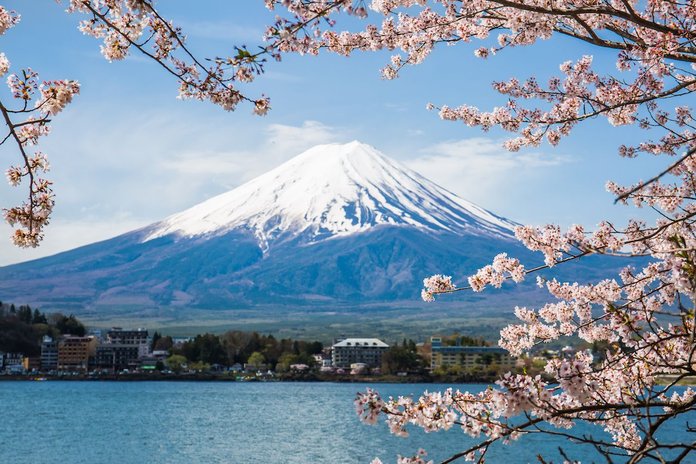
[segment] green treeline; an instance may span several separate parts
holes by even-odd
[[[429,362],[418,352],[416,344],[412,339],[406,340],[405,338],[400,345],[396,344],[390,347],[382,356],[382,361],[381,372],[388,375],[403,372],[409,373],[422,374],[426,372]]]
[[[449,336],[442,337],[442,346],[478,346],[483,347],[490,346],[489,342],[482,338],[475,338],[457,333]]]
[[[323,349],[323,343],[316,341],[312,342],[288,339],[277,339],[272,335],[261,335],[256,332],[229,331],[221,335],[207,334],[198,335],[194,338],[176,346],[170,336],[163,336],[156,331],[152,338],[153,343],[152,350],[166,350],[174,357],[173,361],[207,365],[219,364],[225,366],[230,366],[238,363],[242,365],[247,363],[281,371],[288,370],[292,364],[304,364],[312,368],[316,363],[312,355],[321,353]]]
[[[67,316],[61,313],[44,314],[38,309],[33,309],[28,305],[22,305],[17,307],[13,304],[4,304],[0,302],[0,351],[14,353],[22,353],[26,356],[40,356],[42,338],[46,335],[56,338],[67,334],[81,336],[85,335],[86,331],[85,326],[73,315]]]

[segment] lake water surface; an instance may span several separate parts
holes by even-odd
[[[87,463],[148,464],[277,463],[368,463],[378,455],[385,463],[394,463],[396,454],[411,455],[422,445],[437,462],[474,442],[458,430],[427,434],[415,429],[407,439],[389,435],[386,425],[368,426],[357,421],[352,402],[356,392],[365,390],[366,384],[326,383],[185,382],[88,382],[48,381],[44,382],[0,382],[0,464]],[[536,455],[542,453],[554,462],[562,462],[557,451],[559,444],[574,451],[565,439],[551,441],[535,434],[509,446],[498,446],[489,453],[488,463],[514,463],[537,462]],[[419,394],[426,390],[442,389],[446,386],[427,384],[380,384],[375,387],[382,395]],[[601,460],[576,451],[571,457],[586,463]],[[485,385],[466,385],[459,388],[474,391],[484,389]],[[684,428],[677,426],[674,432],[686,435]]]

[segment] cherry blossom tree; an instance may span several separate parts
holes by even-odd
[[[394,434],[403,435],[413,426],[432,432],[457,427],[470,436],[481,438],[479,443],[443,461],[463,459],[483,462],[491,443],[507,442],[535,432],[556,435],[595,448],[607,462],[622,461],[686,462],[696,457],[696,429],[690,429],[692,442],[660,434],[668,423],[681,420],[696,408],[695,390],[676,386],[680,380],[695,374],[694,293],[696,289],[696,183],[696,139],[693,110],[689,105],[696,90],[696,4],[687,0],[374,0],[368,4],[353,1],[267,0],[267,6],[290,11],[267,30],[267,37],[278,51],[317,54],[321,49],[347,56],[356,51],[391,50],[393,55],[382,71],[384,79],[395,79],[406,67],[422,63],[438,46],[480,42],[484,46],[472,46],[472,53],[485,60],[511,48],[534,45],[540,40],[563,36],[586,43],[589,47],[616,51],[616,71],[612,74],[596,70],[590,55],[560,64],[560,73],[543,84],[533,77],[493,83],[494,89],[505,97],[505,103],[489,112],[470,106],[429,105],[444,119],[488,130],[495,127],[514,134],[505,144],[512,151],[546,142],[555,146],[583,121],[605,117],[613,126],[635,125],[646,130],[646,138],[634,145],[617,147],[620,157],[660,156],[666,167],[648,180],[624,186],[608,181],[607,188],[619,202],[655,211],[657,220],[636,219],[623,226],[605,220],[591,231],[577,224],[564,230],[555,225],[516,228],[516,237],[529,249],[543,254],[546,265],[528,270],[519,260],[503,254],[468,278],[467,285],[457,289],[450,276],[435,275],[424,280],[423,298],[429,302],[438,294],[498,287],[508,280],[519,282],[535,271],[597,254],[644,258],[645,267],[626,266],[617,277],[590,284],[538,280],[538,285],[547,289],[552,301],[537,309],[515,308],[519,322],[502,330],[499,344],[518,357],[543,343],[571,337],[608,346],[601,360],[581,351],[572,358],[548,360],[544,376],[506,374],[495,387],[478,394],[448,390],[411,398],[382,399],[373,389],[357,396],[356,408],[363,421],[374,424],[383,415]],[[343,13],[369,18],[361,29],[340,30]],[[574,432],[573,426],[580,422],[595,424],[608,433],[603,437]],[[399,463],[424,463],[427,457],[421,449],[413,458],[399,457]],[[563,451],[566,462],[573,462],[573,456]]]
[[[696,82],[696,5],[690,0],[357,0],[264,0],[279,16],[267,29],[264,46],[252,51],[240,46],[232,56],[203,60],[190,53],[182,30],[159,14],[152,0],[69,0],[67,11],[82,16],[81,31],[102,41],[101,50],[106,59],[119,60],[136,51],[153,60],[179,82],[179,97],[208,100],[229,111],[246,101],[256,114],[265,114],[271,105],[265,96],[247,97],[238,87],[261,74],[268,59],[280,60],[284,53],[317,54],[322,50],[347,56],[356,51],[388,50],[394,54],[382,70],[385,79],[395,79],[406,67],[421,64],[438,46],[462,44],[481,59],[490,59],[514,47],[535,45],[537,41],[562,36],[616,53],[616,72],[598,72],[589,54],[561,64],[559,74],[544,84],[532,77],[493,83],[493,88],[503,96],[504,104],[488,112],[469,105],[430,105],[442,119],[485,129],[497,128],[513,134],[505,146],[512,151],[545,143],[556,145],[583,121],[604,118],[614,126],[634,125],[646,130],[645,140],[618,148],[620,157],[657,156],[664,160],[664,169],[647,180],[630,185],[606,184],[616,201],[655,211],[657,220],[636,219],[623,226],[606,221],[589,230],[577,224],[564,230],[555,225],[516,228],[516,236],[528,249],[542,253],[548,268],[595,254],[641,257],[650,264],[636,268],[627,266],[617,277],[590,284],[537,280],[549,292],[552,301],[538,309],[515,308],[519,323],[504,328],[499,344],[519,357],[542,343],[572,337],[608,346],[601,361],[582,351],[570,359],[549,360],[543,376],[505,374],[494,387],[478,394],[449,390],[411,398],[383,399],[371,389],[356,398],[357,414],[369,424],[384,416],[393,434],[404,435],[413,426],[430,432],[458,428],[480,442],[443,462],[462,459],[483,462],[490,445],[538,433],[561,436],[596,449],[607,462],[687,462],[696,456],[696,438],[688,443],[660,433],[665,427],[695,411],[695,390],[676,386],[683,378],[694,375],[696,263],[695,195],[696,141],[692,103]],[[80,90],[74,81],[48,81],[40,83],[34,70],[18,70],[7,77],[16,107],[0,102],[8,133],[2,142],[16,143],[22,162],[7,171],[11,184],[29,183],[29,202],[5,211],[6,220],[18,227],[13,240],[20,246],[37,246],[54,204],[50,181],[38,177],[49,167],[44,154],[29,149],[48,133],[50,121]],[[516,258],[500,255],[457,288],[449,276],[432,276],[424,281],[423,299],[432,300],[438,294],[500,286],[506,281],[520,282],[541,268],[527,268]],[[20,15],[0,7],[0,35],[17,24]],[[573,431],[579,422],[595,424],[608,435],[594,436]],[[399,457],[399,463],[425,463],[428,455],[421,449],[414,457]],[[11,72],[7,57],[0,55],[0,74]],[[572,449],[563,459],[573,463]],[[348,15],[366,22],[345,21]]]

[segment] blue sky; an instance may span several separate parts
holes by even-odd
[[[230,114],[211,104],[176,100],[177,83],[154,64],[136,55],[123,62],[109,63],[99,55],[99,42],[77,31],[79,17],[63,13],[65,6],[52,0],[2,2],[22,15],[20,24],[0,38],[0,49],[9,57],[14,70],[30,65],[44,79],[76,79],[82,84],[81,93],[67,111],[55,119],[52,133],[39,147],[50,156],[57,204],[43,244],[37,249],[21,250],[9,243],[10,226],[0,226],[0,265],[28,260],[117,235],[158,220],[232,188],[264,172],[315,144],[360,139],[469,200],[520,223],[594,224],[607,217],[621,222],[637,213],[632,208],[614,205],[603,184],[609,179],[627,182],[649,177],[659,164],[654,160],[623,160],[615,153],[618,145],[647,135],[635,128],[614,128],[601,118],[587,123],[557,147],[544,146],[514,154],[500,148],[506,134],[489,132],[438,119],[437,113],[425,109],[427,103],[455,105],[466,103],[489,109],[506,101],[491,89],[490,81],[533,75],[543,78],[558,73],[558,64],[590,54],[607,70],[613,70],[613,52],[591,49],[577,42],[556,39],[528,48],[507,51],[483,62],[472,55],[476,44],[438,49],[424,64],[409,68],[395,81],[383,81],[378,70],[388,61],[389,53],[358,54],[348,58],[327,54],[316,57],[288,56],[280,63],[269,63],[267,71],[248,91],[270,95],[273,109],[266,117],[253,116],[247,105]],[[187,0],[160,1],[162,12],[184,28],[190,46],[202,57],[224,56],[235,45],[261,43],[260,37],[275,15],[264,9],[262,0],[200,1],[194,11]],[[24,190],[0,184],[1,207],[20,203]],[[3,170],[17,159],[12,146],[2,147]],[[3,85],[0,98],[9,98]]]

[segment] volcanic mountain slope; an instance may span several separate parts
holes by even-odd
[[[272,243],[300,237],[302,243],[314,243],[330,238],[343,237],[371,230],[379,226],[404,226],[432,232],[508,237],[514,224],[456,196],[382,154],[370,146],[355,141],[344,145],[322,145],[312,148],[273,170],[231,191],[213,198],[152,226],[145,241],[175,233],[181,236],[219,235],[234,230],[252,231],[263,251],[268,251]]]
[[[423,277],[439,272],[463,276],[488,263],[499,250],[526,255],[512,237],[513,223],[454,195],[367,145],[353,142],[317,146],[243,185],[154,224],[117,237],[38,260],[0,268],[0,300],[59,306],[119,305],[161,307],[184,305],[215,309],[260,304],[364,303],[417,298]]]

